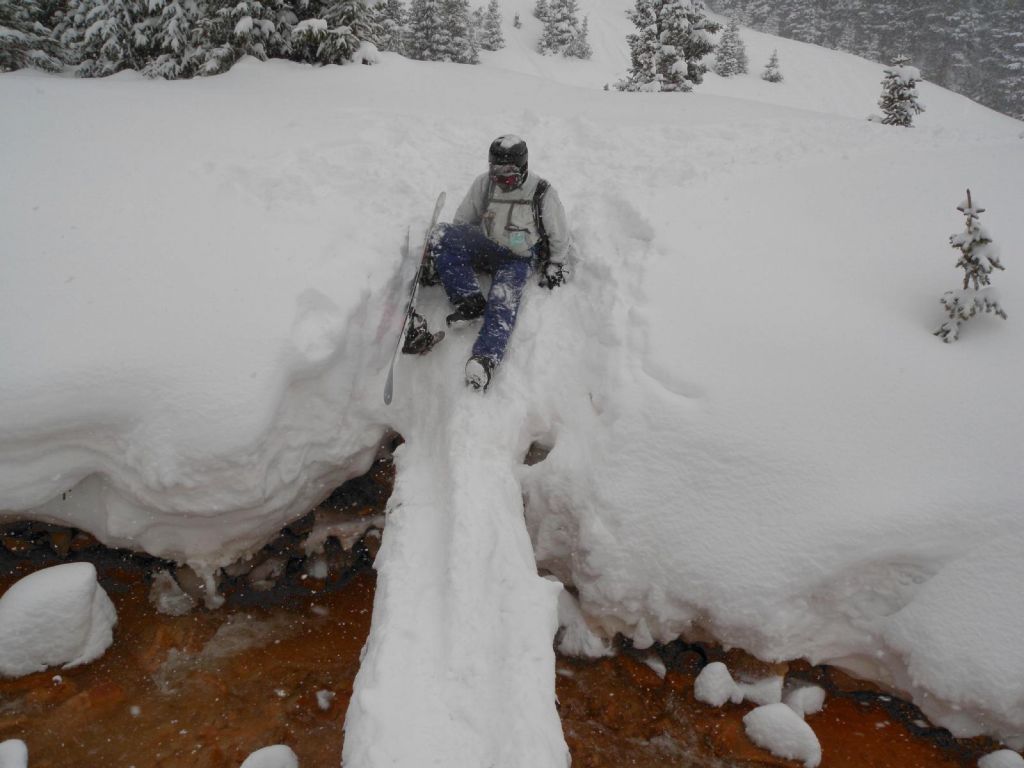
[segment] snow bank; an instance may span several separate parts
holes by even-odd
[[[44,670],[49,666],[60,665],[70,667],[88,663],[100,657],[112,643],[116,613],[112,602],[97,581],[94,565],[87,563],[69,563],[40,570],[18,581],[0,597],[0,674],[13,677]]]
[[[362,746],[404,721],[386,716],[397,706],[427,713],[473,755],[500,755],[491,727],[556,759],[563,749],[552,694],[557,588],[537,578],[536,564],[576,590],[587,626],[607,639],[621,630],[642,646],[692,632],[747,649],[763,659],[828,661],[904,690],[954,733],[1024,738],[1024,647],[1018,641],[1024,606],[1009,589],[1022,575],[1006,553],[1024,534],[1024,406],[1019,396],[1024,328],[1012,315],[1024,284],[1012,254],[1024,253],[1024,151],[1019,124],[924,82],[928,110],[910,132],[865,123],[860,116],[877,101],[881,67],[840,54],[745,32],[752,65],[778,47],[785,83],[711,76],[693,95],[623,94],[598,90],[625,66],[622,3],[589,7],[593,64],[529,55],[534,23],[524,2],[524,31],[504,30],[511,44],[476,67],[409,62],[385,53],[376,67],[311,67],[244,60],[226,76],[156,83],[125,75],[90,82],[22,72],[0,76],[0,222],[6,251],[0,262],[0,507],[6,515],[65,523],[208,572],[256,548],[342,481],[365,470],[390,427],[408,440],[378,564],[381,577],[365,673],[348,725]],[[414,241],[440,187],[457,201],[483,165],[490,140],[510,131],[528,139],[532,169],[552,181],[567,207],[582,258],[572,283],[552,293],[528,289],[509,354],[485,399],[473,400],[460,381],[471,338],[454,333],[428,358],[399,361],[394,406],[383,407],[381,390],[404,288],[402,249],[411,222]],[[947,236],[963,226],[955,207],[968,185],[988,206],[985,222],[1007,260],[997,277],[1011,320],[969,323],[954,350],[929,334],[942,317],[938,297],[959,282]],[[516,690],[516,718],[500,723],[492,686]],[[424,291],[424,310],[436,326],[447,305],[435,289]],[[534,440],[553,448],[539,465],[519,466]],[[948,637],[979,651],[954,656]],[[490,669],[496,657],[511,662],[509,675]]]
[[[997,731],[1013,733],[1012,743],[1016,747],[1024,746],[1024,736],[1020,724],[1024,722],[1024,653],[1006,651],[1024,635],[1024,613],[1021,609],[1020,584],[1024,582],[1024,565],[1020,557],[1024,535],[1008,532],[1005,536],[995,537],[955,560],[921,586],[913,601],[888,620],[884,638],[906,665],[906,678],[897,681],[900,685],[926,688],[934,694],[919,704],[929,718],[946,723],[963,723],[962,729],[972,730],[977,719],[984,718],[996,724]],[[948,704],[957,701],[955,709]]]
[[[789,707],[782,702],[756,707],[743,718],[746,733],[754,743],[779,757],[801,761],[806,768],[815,768],[820,764],[822,756],[821,746],[812,729]]]

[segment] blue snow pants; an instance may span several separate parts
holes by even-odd
[[[476,225],[442,223],[436,228],[431,239],[431,251],[439,278],[449,298],[453,303],[476,294],[483,294],[475,271],[485,272],[493,276],[481,327],[471,355],[488,358],[496,367],[503,359],[509,339],[515,324],[524,287],[532,269],[532,257],[519,255],[489,239]]]

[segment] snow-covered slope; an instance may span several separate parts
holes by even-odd
[[[902,688],[956,733],[989,732],[1024,743],[1024,606],[1019,599],[1024,408],[1019,396],[1024,235],[1024,125],[924,83],[926,111],[911,131],[870,124],[882,68],[849,56],[747,32],[753,75],[725,80],[712,76],[692,95],[624,94],[600,90],[627,68],[623,5],[588,3],[594,62],[545,59],[529,52],[535,22],[523,7],[523,30],[505,29],[509,45],[477,67],[409,62],[386,54],[378,66],[319,69],[245,60],[226,76],[187,82],[148,82],[130,73],[92,82],[22,72],[0,76],[0,349],[0,510],[87,527],[105,540],[214,568],[250,550],[344,479],[363,470],[388,427],[406,436],[383,548],[374,624],[347,729],[352,765],[435,764],[557,765],[565,755],[552,702],[553,590],[536,575],[522,514],[541,566],[575,585],[595,628],[629,633],[638,644],[698,630],[771,659],[799,657],[836,662]],[[415,244],[437,192],[448,191],[447,217],[483,164],[490,139],[511,130],[529,140],[532,169],[553,182],[567,206],[581,256],[574,282],[556,292],[529,290],[506,363],[483,400],[462,388],[462,365],[472,338],[455,333],[429,358],[400,360],[393,406],[383,406],[381,391],[403,287],[402,250],[410,223]],[[1011,319],[972,319],[958,345],[944,345],[929,334],[942,319],[938,296],[960,282],[946,237],[963,226],[954,208],[970,186],[1008,267],[993,277]],[[775,47],[787,81],[772,86],[756,76]],[[521,458],[534,440],[553,448],[545,462],[523,468]],[[434,288],[423,299],[434,323],[446,310]]]

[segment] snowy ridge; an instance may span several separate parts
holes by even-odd
[[[399,476],[389,507],[386,535],[375,565],[379,575],[372,629],[346,721],[345,762],[352,765],[437,766],[564,766],[568,754],[554,706],[554,656],[551,642],[557,627],[556,600],[561,587],[539,577],[522,517],[522,494],[512,470],[524,449],[519,445],[523,408],[507,398],[475,399],[453,375],[468,354],[466,341],[447,339],[450,349],[434,351],[434,360],[414,360],[399,371],[400,381],[417,376],[399,395],[405,407],[395,420],[406,440],[395,456]],[[531,723],[543,723],[542,729],[520,727],[512,712],[531,711]]]

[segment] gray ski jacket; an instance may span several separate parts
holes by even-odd
[[[453,224],[479,225],[488,238],[519,255],[528,256],[540,239],[533,213],[533,199],[540,177],[528,171],[526,181],[518,188],[506,193],[490,182],[489,174],[485,173],[476,178],[454,215]],[[545,231],[548,236],[551,262],[566,264],[570,255],[571,237],[564,209],[555,189],[549,185],[543,197],[541,211]]]

